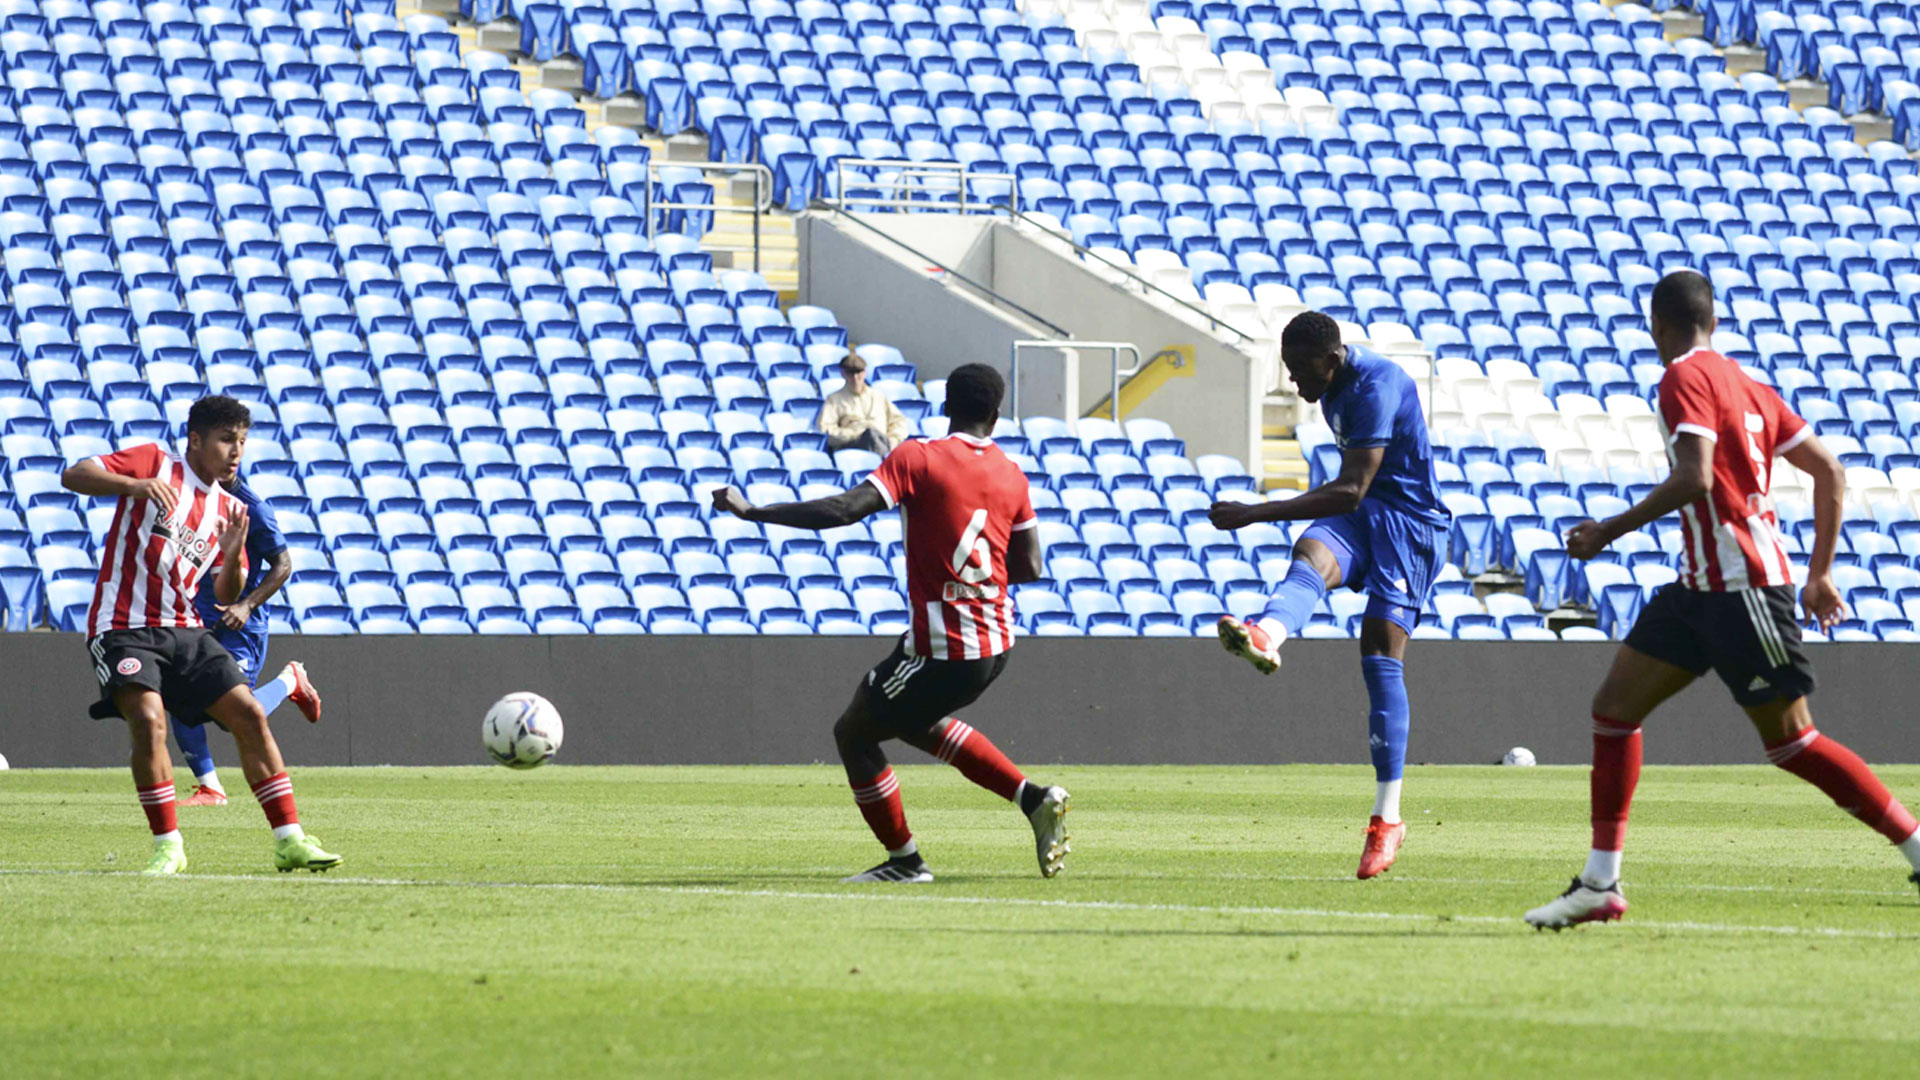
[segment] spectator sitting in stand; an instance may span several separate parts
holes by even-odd
[[[846,384],[826,397],[819,415],[819,428],[828,437],[831,450],[854,448],[869,450],[883,457],[908,436],[908,420],[882,393],[867,383],[867,361],[851,350],[839,366]]]

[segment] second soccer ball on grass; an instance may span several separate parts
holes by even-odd
[[[561,747],[564,735],[564,725],[558,712],[546,698],[530,692],[518,692],[505,696],[490,707],[483,721],[482,738],[485,751],[497,763],[516,769],[530,769],[544,764],[554,756]]]

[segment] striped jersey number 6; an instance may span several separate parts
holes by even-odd
[[[986,539],[981,535],[986,527],[988,512],[984,507],[975,511],[952,556],[951,565],[953,571],[960,580],[968,584],[979,584],[990,580],[993,575],[991,549]],[[977,567],[972,561],[977,558]]]

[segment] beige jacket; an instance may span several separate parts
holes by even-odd
[[[884,394],[869,385],[865,392],[856,396],[845,386],[829,395],[825,400],[819,415],[819,430],[830,437],[848,439],[855,438],[869,428],[877,428],[883,431],[891,445],[897,445],[908,437],[908,422],[904,414],[894,407]]]

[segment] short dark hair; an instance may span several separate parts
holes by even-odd
[[[219,429],[229,428],[244,430],[251,427],[250,412],[245,404],[232,397],[224,395],[210,395],[194,402],[189,411],[187,421],[187,432],[205,435]]]
[[[946,394],[946,411],[950,420],[956,423],[981,423],[992,417],[999,408],[1005,392],[1005,379],[997,370],[985,364],[963,364],[948,375]]]
[[[1682,332],[1705,332],[1715,324],[1714,289],[1707,278],[1693,270],[1678,270],[1664,276],[1652,290],[1649,307],[1650,314],[1670,330]]]
[[[1289,354],[1325,355],[1341,345],[1341,333],[1337,322],[1331,317],[1319,311],[1306,311],[1294,317],[1283,329],[1281,340],[1282,356]]]

